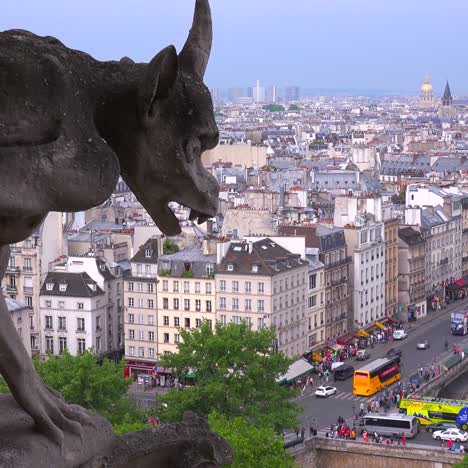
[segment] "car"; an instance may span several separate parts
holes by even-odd
[[[401,349],[391,348],[387,351],[386,355],[390,358],[395,357],[401,357],[402,353]]]
[[[430,344],[429,340],[425,339],[422,339],[417,342],[416,348],[420,350],[425,350],[429,348],[430,348]]]
[[[325,398],[331,395],[332,395],[336,394],[337,390],[335,387],[329,386],[321,386],[316,389],[315,394],[317,397],[321,397]]]
[[[366,349],[362,349],[357,351],[356,356],[357,360],[362,361],[367,360],[370,358],[370,354],[368,350]]]
[[[354,367],[350,365],[346,364],[344,364],[334,370],[334,381],[341,380],[345,380],[350,377],[354,376]]]
[[[393,333],[393,339],[396,340],[401,340],[406,338],[407,337],[407,333],[403,330],[395,330]]]
[[[462,442],[460,441],[466,442],[468,439],[468,432],[463,431],[457,428],[453,428],[451,429],[441,430],[433,432],[433,439],[438,440],[451,440],[457,442]]]
[[[453,429],[457,428],[456,424],[455,423],[445,422],[441,422],[439,423],[433,424],[426,426],[425,425],[425,430],[431,433],[433,433],[437,431],[444,431],[449,429]]]

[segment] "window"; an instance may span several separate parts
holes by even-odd
[[[143,357],[145,356],[144,347],[139,347],[139,357]]]
[[[180,318],[178,317],[174,317],[174,327],[179,327],[180,325]]]
[[[316,300],[317,296],[315,295],[308,298],[308,307],[311,308],[315,306],[316,304]]]
[[[134,329],[130,329],[129,332],[129,339],[134,340],[135,338],[135,331]]]
[[[313,275],[309,275],[309,289],[315,289],[316,287],[316,274],[311,274]]]
[[[232,316],[232,323],[235,324],[239,324],[240,322],[240,317],[238,316]]]
[[[59,354],[63,354],[67,349],[67,338],[65,337],[59,337]]]
[[[148,308],[153,309],[154,307],[154,300],[152,299],[148,299],[147,302]]]
[[[206,312],[212,312],[212,302],[210,301],[206,301]]]
[[[134,290],[134,283],[132,282],[128,282],[128,291],[133,292]]]
[[[46,345],[46,353],[54,354],[54,340],[52,336],[47,336],[45,337]]]
[[[212,329],[212,320],[206,320],[206,322],[207,322],[210,329]]]
[[[128,306],[130,307],[134,307],[134,299],[133,297],[129,297],[128,300]]]
[[[252,267],[252,272],[257,273],[258,271],[258,266],[257,264],[253,264]]]
[[[143,308],[144,306],[144,302],[143,298],[138,298],[138,308]]]
[[[151,258],[152,254],[152,249],[148,248],[146,249],[145,250],[145,258]]]
[[[80,332],[84,332],[85,330],[85,319],[83,318],[77,318],[77,331]]]
[[[58,317],[59,325],[58,327],[59,331],[66,331],[66,317]]]
[[[196,319],[196,328],[200,328],[201,326],[201,319]]]
[[[220,315],[220,321],[221,325],[225,326],[227,322],[226,319],[226,315]]]
[[[185,318],[184,322],[185,326],[185,328],[190,328],[190,318]]]
[[[257,323],[258,330],[259,329],[261,329],[265,327],[265,325],[264,318],[258,318]]]
[[[201,300],[195,300],[195,310],[199,312],[201,311]]]
[[[48,291],[52,291],[54,286],[54,283],[52,283],[48,282],[47,284],[46,282],[46,290]],[[15,285],[15,281],[10,281],[10,284]],[[14,280],[14,277],[10,277],[10,279],[13,278]]]
[[[184,293],[190,293],[190,282],[186,281],[183,282],[184,289]]]
[[[257,303],[257,307],[259,312],[263,312],[264,310],[264,300],[258,300]]]
[[[212,292],[212,287],[211,283],[205,283],[205,293],[207,294],[211,294]]]
[[[60,309],[64,309],[65,304],[64,301],[59,301],[58,304],[58,308]]]
[[[257,290],[259,294],[263,294],[264,292],[264,284],[263,282],[259,282],[257,285]]]
[[[163,339],[164,343],[169,343],[169,333],[164,333],[163,335]]]
[[[232,301],[232,310],[239,310],[239,302],[238,298],[233,298]]]
[[[148,283],[147,286],[147,292],[149,293],[153,293],[154,291],[154,284],[152,283]]]
[[[48,329],[53,329],[53,320],[52,316],[45,316],[45,328]]]
[[[250,281],[246,281],[245,284],[245,292],[247,293],[251,293],[251,283]]]
[[[173,281],[173,292],[179,292],[179,282],[177,281]]]
[[[220,291],[226,291],[226,281],[224,280],[220,280]]]
[[[200,282],[195,282],[195,293],[200,293],[201,291],[201,286]]]
[[[162,283],[162,291],[164,292],[168,292],[168,280],[163,280]]]
[[[179,310],[179,299],[175,298],[173,300],[173,309],[175,310]]]
[[[51,308],[52,306],[52,301],[49,300],[45,301],[45,303],[47,308]]]
[[[149,356],[150,358],[154,358],[155,357],[155,353],[154,348],[149,348]]]
[[[252,303],[251,299],[246,299],[245,302],[245,311],[251,311],[252,309]]]
[[[180,341],[180,335],[178,334],[174,334],[174,343],[178,344]]]
[[[189,311],[190,309],[190,300],[188,299],[184,299],[184,310]]]
[[[209,264],[206,265],[206,270],[207,276],[209,276],[213,275],[214,271],[214,265],[209,263]]]
[[[150,276],[151,274],[151,265],[145,265],[145,272],[146,276]]]
[[[164,326],[169,326],[169,316],[163,316],[163,322]]]
[[[26,304],[31,307],[32,307],[33,303],[32,305],[32,296],[25,296]]]
[[[226,309],[226,299],[225,297],[221,297],[220,300],[220,309]]]
[[[237,281],[232,281],[232,292],[238,292],[239,290],[239,282]]]
[[[135,356],[135,347],[133,346],[129,346],[129,356]],[[78,341],[78,347],[80,347],[80,340],[79,338]],[[83,354],[85,352],[84,350],[79,354]],[[81,340],[81,341],[85,341],[83,340]]]
[[[227,266],[227,271],[234,271],[234,264],[232,263],[228,263]]]
[[[148,334],[148,340],[150,341],[154,341],[155,335],[154,337],[154,333],[153,331],[149,331]]]
[[[149,315],[148,318],[148,325],[154,325],[154,315]]]
[[[129,315],[128,313],[128,322],[130,323],[134,323],[135,319],[134,321],[135,317],[134,314],[130,313]]]
[[[143,292],[143,283],[139,282],[137,284],[137,291],[139,292]]]
[[[67,290],[67,283],[60,283],[59,286],[59,291],[64,292]]]
[[[169,308],[168,303],[169,302],[168,298],[163,298],[163,309],[167,309]]]

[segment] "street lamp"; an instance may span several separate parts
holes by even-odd
[[[356,408],[354,404],[352,405],[353,415],[353,420],[355,423],[356,419]]]

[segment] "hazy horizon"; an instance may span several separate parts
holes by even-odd
[[[279,0],[221,0],[211,0],[215,35],[212,55],[205,79],[208,86],[223,88],[253,85],[258,78],[264,84],[295,85],[310,89],[337,89],[378,90],[417,94],[427,72],[437,95],[441,94],[448,79],[454,96],[468,94],[468,86],[465,82],[468,68],[465,58],[465,41],[461,39],[468,17],[468,3],[461,0],[432,1],[374,0],[291,0],[286,3]],[[113,0],[66,2],[55,0],[19,0],[3,5],[0,29],[27,29],[37,34],[55,36],[68,46],[88,52],[99,60],[117,60],[126,55],[137,61],[148,61],[163,47],[173,43],[180,51],[190,27],[195,0],[179,0],[172,2]]]

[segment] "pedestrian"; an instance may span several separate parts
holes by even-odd
[[[314,434],[314,427],[311,425],[309,429],[310,437],[311,438]]]
[[[303,426],[301,429],[301,437],[303,441],[305,438],[305,430]]]
[[[299,428],[296,427],[295,431],[296,435],[296,438],[299,438]]]
[[[406,435],[405,437],[404,433],[402,433],[401,438],[401,442],[404,447],[406,444]]]
[[[459,449],[460,453],[464,454],[465,453],[465,449],[464,445],[460,443],[460,447]]]
[[[363,416],[364,414],[364,404],[362,401],[360,404],[360,416]]]

